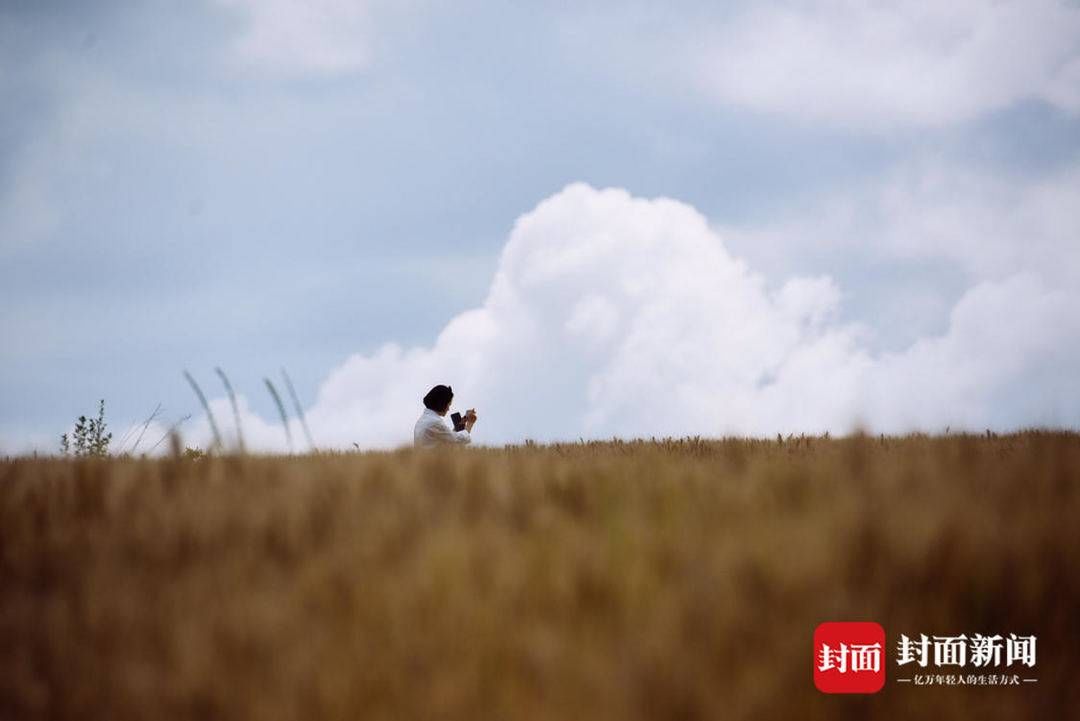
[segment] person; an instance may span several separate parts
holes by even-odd
[[[414,426],[414,445],[419,448],[427,448],[442,445],[467,444],[471,442],[471,431],[477,420],[475,409],[467,410],[464,419],[464,430],[453,431],[447,424],[444,417],[450,408],[453,397],[452,387],[446,385],[435,385],[423,398],[424,410]]]

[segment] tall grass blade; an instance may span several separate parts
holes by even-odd
[[[120,456],[124,455],[124,446],[139,427],[135,425],[128,428],[117,442],[115,445],[116,451],[116,455]]]
[[[264,378],[264,381],[279,411],[285,432],[290,453],[293,453],[293,444],[290,429],[288,423],[286,411],[279,394],[269,378]]]
[[[194,391],[207,415],[210,426],[214,439],[214,448],[221,449],[224,447],[219,429],[203,392],[195,380],[189,372],[185,370],[184,375]]]
[[[149,426],[158,416],[161,410],[161,404],[159,402],[152,413],[145,421],[133,446],[130,451],[131,455],[135,453]]]
[[[177,431],[180,425],[190,419],[191,415],[189,414],[176,421],[159,439],[148,451],[152,453],[158,447],[168,438]]]
[[[224,372],[220,367],[216,367],[215,371],[220,378],[225,388],[232,407],[239,451],[242,454],[246,453],[246,449],[242,430],[241,421],[236,398],[233,389],[229,380]]]
[[[285,385],[292,399],[296,413],[299,419],[307,441],[309,445],[309,449],[314,451],[315,447],[303,410],[290,378],[283,367],[281,370]]]

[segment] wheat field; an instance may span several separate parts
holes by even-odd
[[[0,463],[0,719],[816,719],[1065,718],[1080,707],[1080,434],[1031,431],[1009,435],[633,441],[275,457],[74,460],[15,458]],[[898,633],[1022,633],[1038,635],[1037,683],[1018,687],[922,688],[894,683],[893,653],[887,653],[889,681],[878,695],[834,696],[818,693],[812,682],[812,634],[818,622],[869,619],[884,625],[891,646]]]

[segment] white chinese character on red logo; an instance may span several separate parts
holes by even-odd
[[[876,642],[872,644],[852,644],[849,649],[847,644],[840,643],[838,649],[834,649],[827,644],[822,644],[819,654],[820,658],[818,670],[822,672],[834,669],[840,673],[845,673],[849,670],[854,673],[865,671],[876,673],[880,670],[881,658],[881,644]]]
[[[872,644],[852,644],[850,652],[850,664],[852,672],[869,671],[876,673],[880,670],[881,643],[874,643]]]
[[[836,651],[827,644],[822,644],[820,652],[820,664],[818,670],[823,672],[834,668],[841,673],[846,673],[847,669],[847,663],[848,649],[846,644],[841,643]]]

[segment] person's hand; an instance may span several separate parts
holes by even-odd
[[[478,418],[475,409],[470,409],[466,411],[465,417],[465,421],[467,429],[471,430],[472,426],[474,425]]]

